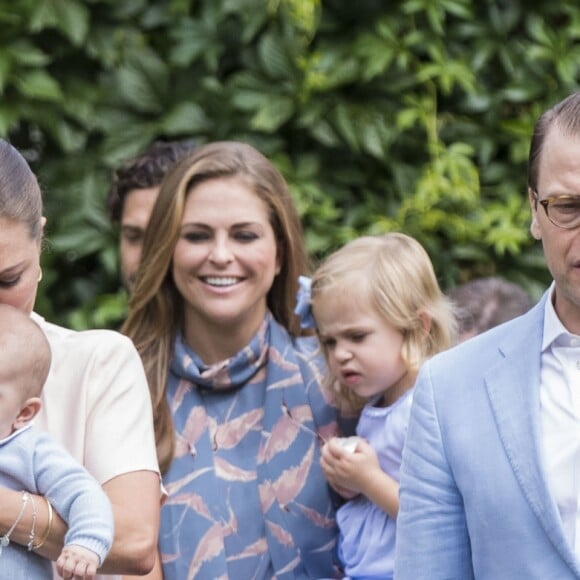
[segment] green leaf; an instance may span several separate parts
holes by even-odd
[[[293,75],[293,67],[291,61],[286,53],[284,45],[280,37],[272,35],[266,35],[258,45],[258,51],[261,62],[267,75],[273,79],[287,79]]]
[[[139,62],[132,62],[119,67],[116,73],[119,91],[126,102],[141,112],[158,113],[162,112],[164,94],[168,88],[167,83],[168,79],[166,66],[153,53],[144,53]]]
[[[359,146],[357,132],[355,127],[356,117],[353,111],[348,106],[340,105],[335,109],[333,117],[336,130],[343,138],[352,150],[357,151],[359,150]]]
[[[219,58],[223,51],[223,46],[216,44],[215,37],[215,31],[204,22],[196,22],[190,19],[183,19],[177,25],[175,29],[169,32],[173,41],[170,46],[169,58],[169,62],[173,65],[180,67],[185,67],[189,66],[203,56],[210,55],[212,59]]]
[[[161,118],[160,124],[160,128],[163,133],[168,135],[193,134],[204,132],[209,126],[209,122],[202,108],[195,103],[189,102],[183,102],[176,105],[174,108]]]
[[[86,39],[90,23],[90,14],[88,8],[81,3],[74,0],[55,0],[55,10],[57,17],[57,24],[59,29],[70,40],[73,45],[81,47]]]
[[[56,2],[53,0],[39,0],[33,4],[34,8],[29,18],[29,30],[34,33],[40,32],[46,28],[56,27],[58,24],[58,15],[56,7]]]
[[[87,140],[87,136],[86,132],[63,120],[55,120],[52,130],[52,135],[65,153],[71,153],[82,149],[86,144]]]
[[[279,129],[292,115],[294,111],[294,105],[292,101],[289,97],[277,96],[272,95],[266,101],[261,109],[252,118],[250,122],[252,127],[256,130],[271,133]]]
[[[9,131],[15,127],[18,123],[19,117],[19,111],[15,108],[9,105],[0,105],[0,137],[6,139],[9,135]]]
[[[52,58],[42,50],[26,40],[20,40],[7,46],[5,50],[11,60],[20,65],[32,67],[42,67],[48,65]]]
[[[4,92],[5,87],[10,77],[10,73],[12,72],[12,68],[10,60],[5,53],[0,52],[0,95]]]
[[[331,125],[325,120],[321,120],[311,127],[310,132],[312,136],[318,143],[331,148],[340,144],[340,140]]]
[[[108,165],[115,166],[123,160],[131,158],[137,155],[141,152],[154,140],[157,133],[157,126],[152,122],[151,124],[127,125],[117,127],[117,131],[108,135],[103,144],[103,158]]]
[[[372,123],[372,122],[364,125],[361,132],[361,145],[364,150],[379,159],[382,159],[385,153],[384,143],[383,141],[378,123]]]
[[[79,224],[81,227],[51,237],[51,245],[54,251],[61,252],[73,252],[75,259],[88,255],[101,247],[102,239],[101,235],[95,230],[91,228],[87,228],[85,224]]]
[[[252,112],[260,109],[267,104],[268,98],[266,94],[260,91],[243,90],[239,90],[233,98],[232,105],[239,110]]]
[[[54,78],[44,71],[38,70],[24,71],[19,73],[19,77],[15,78],[15,83],[18,89],[23,96],[34,99],[50,101],[61,101],[63,98],[62,92],[58,83]]]

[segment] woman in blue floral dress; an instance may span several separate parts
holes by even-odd
[[[321,444],[337,432],[336,409],[320,387],[325,368],[314,337],[300,337],[299,323],[293,313],[298,275],[306,273],[307,263],[300,221],[285,181],[269,160],[248,144],[219,142],[202,146],[179,163],[165,179],[145,235],[143,252],[124,332],[133,339],[146,367],[154,405],[158,453],[168,496],[161,513],[160,550],[165,580],[229,578],[239,580],[330,578],[336,576],[335,547],[337,531],[332,497],[319,464]]]

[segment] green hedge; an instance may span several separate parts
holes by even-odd
[[[525,2],[516,0],[325,0],[149,0],[0,0],[0,133],[25,153],[44,186],[48,225],[38,310],[52,320],[76,327],[116,326],[125,306],[125,296],[119,291],[115,239],[103,209],[111,168],[122,159],[138,153],[155,138],[236,139],[250,141],[271,158],[289,180],[306,226],[308,245],[315,259],[359,234],[401,230],[417,237],[430,252],[443,288],[473,277],[496,273],[521,283],[537,298],[549,279],[538,244],[531,241],[525,191],[526,157],[533,123],[541,111],[578,87],[580,59],[580,13],[575,0]]]

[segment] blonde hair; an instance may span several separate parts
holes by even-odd
[[[145,233],[141,260],[130,302],[128,316],[121,330],[132,339],[143,361],[152,397],[158,457],[162,473],[166,471],[172,459],[174,446],[174,430],[170,410],[165,399],[165,390],[175,337],[183,321],[183,300],[174,283],[171,272],[171,264],[180,233],[187,196],[199,183],[222,178],[242,179],[268,207],[270,222],[274,231],[281,268],[267,295],[267,304],[275,319],[294,335],[300,334],[299,322],[293,311],[299,275],[307,273],[307,258],[299,216],[284,178],[270,161],[249,144],[235,142],[215,142],[200,147],[177,163],[169,172],[164,180]]]
[[[380,236],[364,236],[350,242],[330,255],[317,269],[312,277],[311,296],[313,313],[316,318],[317,304],[331,300],[346,300],[366,301],[383,320],[403,334],[403,340],[401,356],[409,371],[416,373],[423,362],[434,354],[451,346],[455,340],[456,322],[452,303],[441,291],[429,256],[421,244],[411,237],[401,233],[390,233]],[[362,407],[364,401],[347,389],[342,389],[332,377],[328,377],[326,385],[337,397],[339,401],[356,408]],[[426,330],[422,316],[427,316],[431,325]],[[328,353],[323,344],[322,349],[328,360]]]

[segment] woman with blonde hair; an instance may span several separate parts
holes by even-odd
[[[315,272],[311,281],[311,305],[313,317],[329,369],[327,384],[340,399],[364,404],[357,426],[357,438],[332,439],[322,448],[322,467],[331,486],[348,501],[336,513],[340,532],[338,553],[347,577],[385,580],[393,578],[399,472],[414,384],[420,365],[429,357],[452,344],[455,330],[455,322],[452,307],[439,288],[429,256],[417,241],[405,234],[392,233],[382,236],[357,238],[329,256]],[[298,309],[304,314],[309,313],[303,303]]]
[[[320,467],[320,442],[336,432],[336,410],[324,396],[320,385],[324,370],[315,337],[298,337],[301,328],[293,312],[298,276],[308,271],[300,221],[284,179],[271,162],[250,145],[236,142],[217,142],[202,146],[175,166],[164,181],[145,235],[142,257],[123,331],[133,340],[144,362],[154,406],[158,454],[169,496],[161,515],[160,546],[165,580],[229,578],[243,579],[332,577],[335,573],[334,550],[336,535],[333,501]]]

